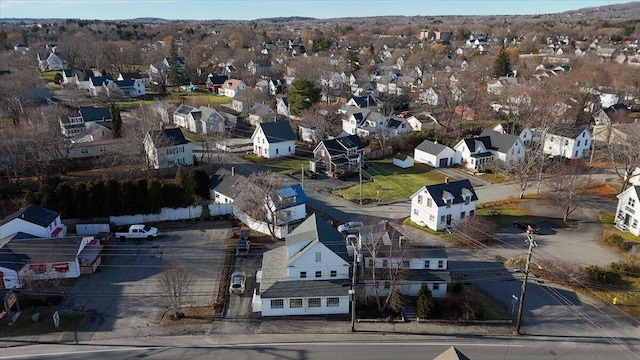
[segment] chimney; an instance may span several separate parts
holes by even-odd
[[[449,183],[449,177],[445,177],[444,183],[447,184]]]
[[[235,176],[235,166],[232,166],[231,169],[231,175],[234,176]]]

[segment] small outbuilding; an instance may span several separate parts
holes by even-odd
[[[401,168],[409,168],[414,166],[414,159],[410,156],[409,156],[405,154],[399,153],[394,156],[393,160],[393,164]]]

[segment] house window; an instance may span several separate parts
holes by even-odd
[[[580,141],[579,139],[577,142],[577,146],[579,147],[581,142]]]
[[[308,307],[311,308],[317,308],[321,307],[321,298],[309,298],[308,301]]]
[[[105,152],[107,151],[106,146],[100,146],[99,149],[100,152]]]
[[[322,277],[322,271],[316,271],[316,276],[317,278]]]
[[[300,278],[306,278],[307,276],[307,275],[306,271],[302,271],[304,272],[300,272]]]
[[[471,196],[466,196],[465,199],[465,205],[469,205],[470,204],[470,200]]]
[[[413,212],[414,215],[419,215],[419,210],[418,209],[414,209]]]
[[[425,260],[424,264],[424,268],[427,269],[431,268],[430,267],[430,260]]]
[[[447,208],[450,208],[452,203],[452,200],[450,199],[448,199],[446,205]]]
[[[275,153],[278,154],[279,154],[279,149],[278,148],[274,149],[276,150]]]
[[[339,307],[340,303],[340,299],[337,297],[330,297],[328,298],[327,299],[327,307]]]
[[[446,216],[441,216],[440,221],[442,223],[444,223],[446,220]]]
[[[408,260],[403,260],[401,266],[401,267],[405,268],[409,268],[410,266],[410,261]]]
[[[460,215],[461,219],[463,219],[465,218],[465,212],[463,212],[465,211],[461,212],[461,217]]]
[[[284,307],[284,300],[282,299],[273,299],[270,301],[271,309],[283,309]]]
[[[635,206],[635,202],[637,201],[633,198],[629,198],[628,202],[628,206],[632,208],[636,207]]]
[[[36,264],[34,265],[30,265],[29,269],[33,272],[37,274],[41,274],[46,272],[46,265],[42,264]]]
[[[438,263],[438,269],[443,269],[444,267],[444,262],[443,260],[439,260]]]
[[[386,289],[390,289],[390,282],[386,281],[384,283],[384,288]]]
[[[422,195],[418,195],[417,200],[418,204],[422,204],[423,203],[423,199]]]
[[[434,283],[432,287],[433,290],[436,291],[434,290],[439,290],[440,286],[440,284],[436,283]]]
[[[292,298],[294,299],[290,299],[290,308],[302,308],[303,302],[304,301],[300,298]]]
[[[470,210],[469,215],[471,217],[473,217],[475,213],[475,210]]]
[[[291,148],[290,145],[288,148],[288,152],[291,153]]]
[[[52,266],[55,271],[58,272],[68,272],[69,270],[69,264],[67,263],[61,263],[59,264],[55,264]]]
[[[81,148],[81,152],[82,154],[86,154],[88,153],[88,149],[86,148]]]
[[[433,222],[435,220],[435,216],[433,215],[429,215],[429,221]]]
[[[383,259],[382,266],[383,268],[387,268],[388,266],[388,261],[387,259]]]
[[[335,270],[331,270],[330,272],[330,276],[332,277],[336,277],[337,275],[337,271]]]
[[[427,201],[427,207],[432,207],[432,204],[433,202],[431,198],[428,198]]]
[[[369,268],[373,268],[374,267],[374,263],[373,259],[369,259],[368,262],[368,266]]]
[[[316,252],[315,255],[315,262],[321,262],[321,252]]]

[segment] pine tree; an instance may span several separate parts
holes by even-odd
[[[167,77],[169,84],[174,85],[180,85],[180,74],[178,70],[178,57],[177,48],[174,42],[172,42],[171,45],[168,58],[169,68],[168,77]]]
[[[118,138],[122,137],[122,120],[121,116],[120,111],[116,105],[112,103],[110,107],[111,119],[112,133],[114,138]]]
[[[493,73],[494,77],[497,78],[503,76],[507,76],[511,70],[511,66],[510,59],[509,55],[505,47],[502,47],[495,61]]]
[[[320,89],[311,81],[307,79],[295,79],[292,84],[292,89],[289,98],[290,111],[293,115],[297,115],[311,106],[320,100]]]
[[[356,49],[350,48],[349,47],[346,57],[347,70],[351,72],[355,72],[361,68],[358,52]]]
[[[419,319],[427,319],[430,315],[433,310],[434,306],[434,302],[433,297],[431,292],[426,284],[423,284],[418,294],[418,297],[416,305],[416,313]]]

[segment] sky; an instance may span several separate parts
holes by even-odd
[[[582,8],[629,2],[629,0],[438,0],[305,0],[160,0],[0,0],[0,18],[70,18],[108,20],[127,19],[142,17],[153,17],[174,20],[249,20],[262,18],[299,16],[319,18],[329,18],[398,15],[414,16],[447,15],[520,15],[553,13]]]

